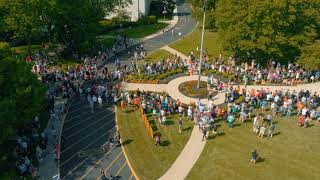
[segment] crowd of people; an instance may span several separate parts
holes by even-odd
[[[291,85],[303,83],[312,83],[320,79],[320,70],[309,71],[296,64],[289,62],[285,65],[281,63],[271,59],[267,62],[266,67],[252,59],[250,63],[250,61],[242,62],[238,65],[236,58],[232,56],[229,57],[228,60],[224,60],[220,53],[219,58],[214,58],[212,62],[208,62],[207,58],[203,58],[206,60],[203,66],[207,69],[211,69],[217,72],[233,75],[234,81],[239,83],[248,84],[270,84]]]

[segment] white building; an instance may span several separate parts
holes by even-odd
[[[139,18],[139,14],[140,16],[140,17],[144,15],[148,15],[150,6],[152,0],[132,0],[132,4],[130,4],[126,7],[125,8],[118,10],[120,11],[118,12],[123,11],[131,18],[131,21],[137,21]],[[106,19],[109,19],[118,15],[118,13],[114,13],[106,17]]]

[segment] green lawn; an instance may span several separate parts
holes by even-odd
[[[315,125],[309,128],[297,128],[296,123],[297,116],[287,118],[280,117],[276,118],[276,131],[277,135],[272,138],[258,139],[252,132],[252,123],[249,122],[229,130],[224,123],[219,130],[224,134],[208,141],[199,159],[189,174],[187,179],[197,180],[202,179],[222,180],[220,179],[237,180],[299,180],[303,179],[310,180],[320,179],[320,139],[320,129],[319,125],[314,123]],[[263,161],[254,165],[249,163],[252,149],[257,148],[258,155],[262,157]]]
[[[111,31],[105,35],[114,36],[120,34],[126,34],[131,38],[142,38],[146,36],[150,35],[159,31],[164,28],[169,24],[166,23],[158,23],[154,24],[144,25],[139,25],[129,28],[129,27],[127,28],[119,29]]]
[[[152,138],[147,132],[141,116],[139,111],[128,113],[122,113],[118,108],[117,114],[118,124],[121,134],[122,139],[124,142],[124,147],[127,154],[130,162],[140,179],[144,179],[151,180],[156,179],[163,175],[169,168],[173,163],[184,147],[190,136],[193,127],[193,123],[185,119],[183,126],[184,130],[182,134],[178,134],[177,115],[172,115],[174,116],[168,119],[168,124],[163,127],[159,125],[158,121],[152,122],[151,123],[156,123],[157,128],[158,128],[157,132],[161,133],[161,140],[164,144],[161,146],[155,146]]]
[[[194,53],[198,58],[199,56],[199,52],[196,52],[197,46],[198,46],[200,51],[201,33],[202,31],[201,26],[198,25],[191,34],[188,35],[181,40],[174,43],[170,45],[169,46],[177,50],[186,55],[190,52],[194,52]],[[210,30],[205,30],[204,43],[204,49],[207,48],[208,50],[208,54],[210,58],[214,57],[218,57],[221,52],[223,56],[225,56],[231,54],[224,51],[223,50],[222,46],[219,40],[218,33]]]
[[[162,49],[158,49],[154,51],[149,54],[145,57],[145,61],[150,62],[157,62],[162,59],[166,60],[168,58],[173,58],[174,56],[174,55],[167,51]]]

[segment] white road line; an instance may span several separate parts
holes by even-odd
[[[84,149],[88,147],[97,141],[103,136],[106,134],[104,134],[100,136],[90,143],[81,149]],[[73,157],[79,155],[76,153],[73,155],[65,161],[64,162],[60,164],[60,168],[62,166],[71,160]],[[106,132],[108,133],[112,131],[115,127],[114,127],[108,131]],[[89,155],[85,160],[90,157]]]
[[[106,154],[95,163],[95,165],[91,166],[92,167],[88,169],[85,174],[83,174],[80,178],[80,179],[84,179],[98,164],[100,164],[101,161],[105,159],[104,158],[115,148],[111,148],[113,149],[109,150],[107,154]],[[118,155],[115,157],[119,156],[119,154],[123,153],[120,151]]]
[[[66,151],[72,147],[76,144],[77,144],[84,139],[88,137],[92,134],[98,130],[102,129],[105,125],[108,125],[114,121],[109,121],[108,123],[103,125],[97,129],[93,131],[88,134],[86,134],[88,135],[80,139],[74,143],[72,144],[62,151],[61,150],[61,154]]]
[[[67,123],[68,123],[75,119],[75,118],[84,115],[82,114],[86,114],[91,113],[90,110],[86,113],[80,114],[78,114],[74,116],[70,117],[70,119],[66,119],[68,120],[64,122]],[[108,108],[110,107],[105,106],[107,107],[102,107],[104,108],[103,111],[105,111],[107,109],[111,110]],[[68,115],[70,115],[69,112]],[[99,113],[102,111],[98,112]]]
[[[98,119],[94,122],[89,124],[88,126],[83,127],[79,129],[74,133],[66,137],[65,135],[66,140],[67,139],[74,136],[74,135],[79,134],[82,130],[82,129],[91,127],[92,125],[96,124],[102,120],[107,117],[109,117],[109,116],[114,114],[114,112],[111,113],[106,115]],[[68,127],[65,131],[68,131],[70,129],[74,127],[75,126],[70,126],[72,127]],[[79,124],[78,122],[77,125]]]

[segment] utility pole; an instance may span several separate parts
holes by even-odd
[[[138,21],[140,18],[140,0],[138,0],[138,4],[137,2],[138,6]]]
[[[198,73],[198,82],[197,86],[198,90],[200,87],[201,71],[202,66],[203,50],[204,33],[205,24],[206,12],[206,0],[204,0],[204,8],[203,6],[204,10],[203,18],[202,33],[201,41],[200,56],[199,68]]]

